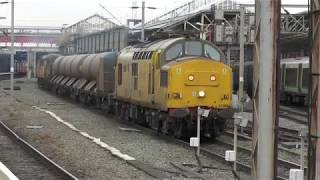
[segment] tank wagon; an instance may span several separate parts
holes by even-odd
[[[197,106],[206,109],[207,115],[202,117],[201,126],[201,133],[208,137],[216,137],[224,126],[226,115],[233,116],[230,109],[232,94],[232,69],[221,62],[224,58],[223,53],[214,45],[202,40],[194,40],[182,38],[174,38],[126,47],[119,53],[111,52],[57,57],[52,64],[52,76],[47,78],[48,83],[47,87],[61,95],[66,95],[88,104],[93,104],[115,114],[123,119],[130,120],[146,125],[165,134],[173,134],[179,138],[187,137],[196,132]]]
[[[294,103],[305,104],[309,101],[307,101],[309,82],[309,57],[301,57],[299,58],[291,58],[281,59],[280,66],[280,98],[281,102],[286,103]],[[245,62],[245,67],[244,80],[245,78],[244,87],[251,98],[252,96],[252,90],[253,86],[252,82],[253,72],[253,62]],[[234,74],[233,73],[234,81],[234,91],[238,91],[238,85],[239,73],[238,75],[239,68],[239,64],[235,64],[232,66]]]
[[[61,55],[55,54],[44,55],[38,62],[37,60],[36,71],[36,76],[38,80],[38,84],[41,85],[46,86],[50,85],[48,83],[49,78],[52,77],[53,74],[52,69],[52,65],[56,58],[60,56]]]

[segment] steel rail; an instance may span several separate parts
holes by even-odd
[[[279,158],[278,159],[278,164],[288,168],[293,168],[298,169],[300,168],[300,164],[299,164],[292,162]],[[251,154],[251,149],[241,146],[237,146],[238,149],[245,152],[246,153]],[[226,142],[225,142],[221,140],[215,140],[219,143],[224,144],[230,147],[233,147],[233,144]],[[292,153],[293,155],[293,152],[288,151],[288,153]],[[287,151],[283,149],[282,149],[280,150]],[[300,154],[296,154],[294,155],[298,155]],[[305,170],[307,169],[305,166]]]
[[[53,161],[38,150],[26,141],[19,136],[4,123],[5,122],[0,121],[0,129],[4,131],[8,136],[11,139],[31,154],[36,158],[40,160],[40,162],[44,164],[51,170],[62,178],[68,180],[78,180],[78,178],[73,175],[69,172]]]

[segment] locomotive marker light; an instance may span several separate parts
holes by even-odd
[[[189,75],[188,78],[189,81],[193,81],[194,80],[194,76],[193,75]]]
[[[199,91],[198,94],[199,97],[205,97],[205,92],[203,91]]]
[[[211,81],[215,81],[216,80],[216,76],[215,75],[211,75],[210,78]]]

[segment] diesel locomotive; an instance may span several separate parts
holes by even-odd
[[[50,55],[44,56],[38,63],[37,70],[38,84],[50,89],[60,95],[70,96],[78,101],[97,106],[124,119],[143,124],[165,134],[172,134],[178,138],[188,137],[195,133],[197,114],[197,107],[208,110],[206,116],[201,117],[201,134],[213,138],[219,135],[224,126],[227,116],[232,116],[231,110],[232,96],[232,69],[223,63],[224,55],[216,46],[206,41],[183,38],[172,38],[125,47],[119,53],[109,52],[94,54],[86,54],[66,56]]]

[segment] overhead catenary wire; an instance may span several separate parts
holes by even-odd
[[[119,22],[120,25],[123,25],[120,20],[115,17],[106,7],[99,3],[97,4],[103,9],[111,16],[112,16],[112,18]]]

